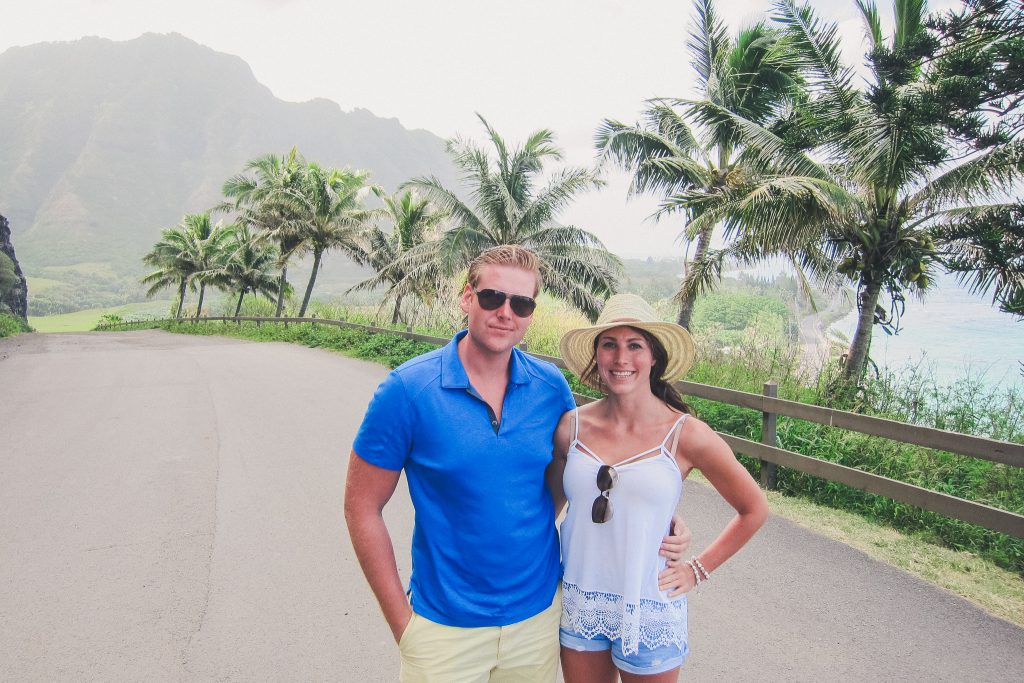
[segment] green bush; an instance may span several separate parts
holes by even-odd
[[[31,332],[32,328],[24,321],[18,317],[3,313],[0,313],[0,338],[8,337],[25,332]]]

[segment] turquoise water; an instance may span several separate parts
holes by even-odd
[[[1024,322],[992,306],[987,298],[975,295],[958,286],[952,276],[939,277],[938,287],[928,295],[924,302],[911,298],[907,300],[899,335],[888,336],[876,326],[870,354],[878,365],[894,371],[913,363],[924,362],[940,383],[949,383],[966,376],[982,380],[988,386],[1014,386],[1024,388],[1020,362],[1024,362]],[[856,310],[833,325],[834,329],[850,338],[856,322]]]

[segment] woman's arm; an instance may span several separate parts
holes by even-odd
[[[682,471],[686,472],[691,468],[696,468],[703,474],[716,490],[736,511],[736,515],[708,547],[698,554],[697,558],[708,573],[712,573],[741,548],[765,522],[768,512],[766,496],[748,472],[739,462],[725,441],[709,427],[698,419],[690,418],[683,423],[684,432],[677,448],[676,457]],[[689,582],[696,583],[691,571]]]

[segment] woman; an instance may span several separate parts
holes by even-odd
[[[695,416],[671,385],[691,366],[695,350],[688,331],[677,325],[660,321],[651,307],[637,295],[621,294],[609,299],[596,325],[570,331],[561,339],[561,352],[567,366],[588,385],[601,391],[606,397],[564,415],[556,431],[551,483],[556,504],[567,498],[570,505],[561,529],[563,564],[563,610],[560,635],[562,667],[566,683],[612,683],[619,674],[624,681],[674,682],[688,653],[686,634],[686,593],[711,575],[749,540],[768,516],[765,496],[722,439]],[[682,482],[692,469],[698,469],[738,514],[708,547],[686,563],[682,584],[671,594],[658,589],[657,574],[666,564],[657,552],[682,494]]]

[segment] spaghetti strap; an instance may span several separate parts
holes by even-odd
[[[674,434],[670,448],[668,452],[674,459],[679,438],[681,431],[681,427],[687,415],[683,414],[674,425],[670,433],[674,432]]]
[[[572,419],[574,427],[573,442],[579,442],[579,409],[578,407],[574,409]]]

